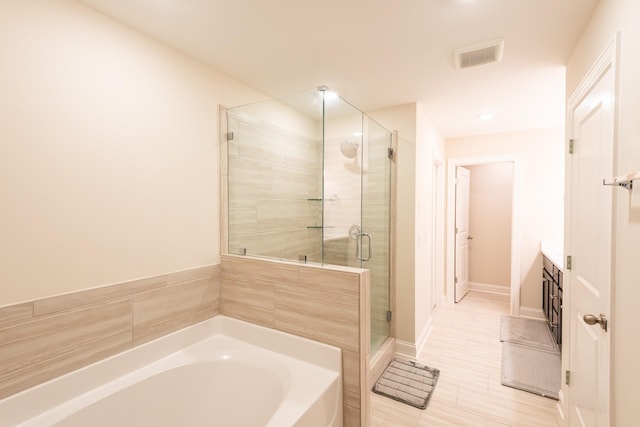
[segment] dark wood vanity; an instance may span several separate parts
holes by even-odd
[[[563,290],[563,274],[562,269],[543,253],[543,272],[542,283],[543,287],[542,298],[542,308],[547,321],[553,336],[560,347],[562,340],[562,312]]]

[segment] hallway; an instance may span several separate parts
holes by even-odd
[[[556,426],[556,401],[500,385],[501,344],[499,340],[500,316],[509,312],[509,297],[471,291],[461,302],[454,306],[439,306],[433,314],[433,329],[419,358],[420,361],[441,371],[439,380],[428,408],[423,411],[378,395],[371,392],[371,427],[471,426],[476,427],[505,426]]]

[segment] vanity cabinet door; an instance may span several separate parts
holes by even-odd
[[[563,272],[559,271],[557,284],[558,288],[558,301],[557,301],[559,317],[556,337],[556,341],[560,346],[562,343],[562,319],[563,297],[563,285],[562,280]]]
[[[542,280],[543,288],[543,297],[542,306],[545,317],[548,321],[551,321],[552,314],[553,288],[554,281],[553,280],[552,272],[543,269],[543,282]]]
[[[543,256],[542,293],[542,309],[555,341],[560,345],[562,341],[562,299],[563,295],[562,286],[562,271],[545,256]]]

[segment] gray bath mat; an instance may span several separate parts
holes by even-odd
[[[512,316],[503,315],[501,321],[500,340],[506,342],[534,347],[551,351],[558,351],[558,347],[554,339],[546,321]]]
[[[502,351],[501,384],[547,397],[558,400],[558,394],[561,387],[561,353],[557,351],[548,351],[528,346],[504,342]]]
[[[432,368],[413,361],[396,358],[395,357],[383,372],[373,388],[374,392],[415,407],[421,409],[426,409],[431,397],[440,373],[438,369]]]

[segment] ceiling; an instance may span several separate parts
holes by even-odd
[[[274,97],[290,95],[325,84],[363,111],[369,111],[405,103],[418,102],[423,110],[447,138],[563,125],[564,121],[564,67],[598,0],[207,0],[81,0],[87,4]],[[502,62],[461,70],[453,67],[452,49],[504,37],[504,55]],[[493,120],[482,120],[479,115],[492,112]]]

